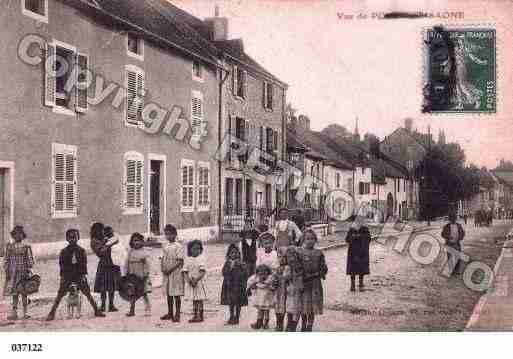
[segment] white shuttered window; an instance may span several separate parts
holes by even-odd
[[[181,164],[181,212],[192,212],[194,209],[194,191],[195,183],[194,179],[195,171],[195,164],[193,160],[182,159]]]
[[[138,125],[141,120],[141,113],[144,106],[145,76],[144,71],[137,67],[132,65],[127,65],[125,69],[126,87],[127,94],[126,99],[126,109],[125,111],[126,115],[125,119],[127,124],[134,125]]]
[[[123,205],[125,214],[139,214],[143,212],[144,204],[144,157],[142,154],[135,152],[127,152],[124,157],[124,169],[123,188],[124,196]]]
[[[52,146],[52,181],[51,212],[53,218],[67,218],[77,216],[78,212],[78,170],[77,147],[75,146],[54,143]]]
[[[204,119],[204,114],[203,95],[201,92],[193,90],[192,92],[191,107],[191,120],[192,132],[193,136],[201,136],[202,130],[202,126]]]
[[[198,196],[198,211],[206,211],[210,210],[210,164],[207,162],[198,162],[198,186],[197,190]]]

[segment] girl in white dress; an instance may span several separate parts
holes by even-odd
[[[199,240],[192,240],[187,245],[187,254],[182,271],[184,275],[185,283],[185,299],[193,301],[193,317],[188,321],[191,323],[203,322],[204,318],[204,306],[203,302],[207,299],[207,295],[205,283],[206,267],[206,259],[203,253],[203,243]]]

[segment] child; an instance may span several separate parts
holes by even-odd
[[[61,280],[57,295],[51,310],[46,319],[48,321],[54,320],[56,311],[62,299],[69,290],[71,284],[76,284],[80,290],[86,297],[93,308],[96,317],[106,317],[98,308],[97,305],[90,292],[90,288],[87,279],[87,255],[84,249],[76,244],[80,238],[80,232],[76,229],[70,229],[66,231],[66,239],[69,245],[61,251],[59,259]]]
[[[187,245],[187,256],[182,271],[184,275],[186,286],[186,298],[193,301],[193,317],[188,321],[191,323],[203,322],[204,318],[204,307],[203,303],[207,298],[205,283],[204,278],[206,274],[206,262],[203,254],[203,246],[201,240],[192,240]]]
[[[100,310],[105,313],[106,307],[107,293],[108,295],[109,303],[108,312],[117,312],[118,310],[114,304],[114,297],[115,293],[118,289],[119,275],[119,269],[115,267],[112,258],[112,246],[118,244],[118,241],[109,241],[113,236],[113,231],[111,227],[106,227],[101,223],[94,223],[91,228],[90,234],[91,242],[91,248],[98,257],[99,258],[94,285],[94,293],[101,293],[101,305]]]
[[[257,310],[257,319],[256,323],[251,324],[251,328],[256,329],[269,329],[269,314],[270,310],[273,306],[274,299],[272,271],[269,265],[261,264],[256,267],[256,274],[248,280],[248,295],[254,296],[254,306]]]
[[[227,251],[225,263],[222,270],[223,280],[221,294],[221,305],[227,305],[230,309],[230,317],[226,324],[229,325],[238,325],[240,316],[241,307],[248,304],[246,289],[248,275],[247,274],[247,268],[245,263],[241,262],[241,254],[238,248],[235,244],[230,244]]]
[[[286,311],[286,283],[284,279],[284,274],[287,267],[287,257],[282,255],[279,259],[279,265],[273,274],[273,284],[275,288],[275,306],[276,324],[275,331],[279,332],[283,331],[284,327],[284,319]]]
[[[287,316],[287,331],[291,331],[295,332],[301,314],[302,306],[302,297],[304,288],[303,281],[304,269],[297,247],[288,247],[285,256],[287,264],[283,272],[283,281],[285,285],[286,293],[286,305],[285,305]]]
[[[148,295],[152,290],[152,284],[150,278],[150,259],[148,251],[144,247],[144,237],[139,233],[133,233],[130,239],[129,245],[130,247],[126,263],[126,271],[127,275],[133,274],[144,281],[144,291],[143,298],[145,305],[145,316],[151,316],[151,303]],[[130,310],[125,316],[131,317],[135,315],[135,307],[136,299],[132,299],[130,305]]]
[[[251,219],[246,219],[243,231],[240,232],[241,243],[242,261],[246,264],[248,271],[249,276],[253,275],[256,266],[257,254],[257,241],[259,234],[257,230],[253,228],[253,224]]]
[[[277,253],[274,247],[275,239],[273,235],[269,232],[265,232],[260,235],[258,239],[262,243],[262,247],[257,253],[257,257],[256,266],[263,264],[267,265],[272,271],[278,268],[279,264],[278,257]]]
[[[321,250],[314,248],[317,241],[317,234],[310,229],[305,231],[304,240],[304,246],[301,250],[300,257],[304,267],[303,283],[304,289],[302,296],[302,307],[301,311],[302,325],[302,331],[311,331],[315,320],[315,315],[323,314],[323,290],[322,283],[328,271],[324,255]]]
[[[17,225],[13,229],[10,234],[14,241],[14,243],[7,244],[4,260],[4,268],[6,275],[6,279],[3,296],[12,296],[12,314],[6,318],[9,320],[14,320],[18,319],[17,310],[20,294],[17,290],[16,287],[19,282],[30,277],[31,270],[34,265],[34,261],[32,253],[31,246],[21,243],[26,239],[26,235],[22,226]],[[27,295],[21,294],[22,298],[23,312],[23,319],[27,319],[31,317],[27,314],[28,299]]]
[[[161,317],[161,320],[171,320],[174,322],[180,322],[181,306],[181,298],[184,294],[184,279],[182,271],[184,260],[184,253],[183,246],[176,242],[177,232],[176,228],[172,225],[169,224],[165,226],[164,231],[165,237],[168,243],[163,249],[163,255],[161,263],[161,268],[163,276],[163,289],[167,298],[168,312],[167,314]],[[176,310],[173,314],[174,305],[176,305]]]
[[[281,208],[278,212],[278,220],[275,226],[274,233],[276,240],[276,247],[280,255],[284,254],[287,247],[291,245],[299,245],[302,236],[302,232],[294,222],[289,219],[289,212],[287,208]]]

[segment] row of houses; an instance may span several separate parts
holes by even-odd
[[[495,218],[513,218],[513,166],[502,159],[499,165],[495,169],[489,170],[486,168],[479,169],[479,187],[475,195],[468,199],[459,201],[458,206],[459,215],[474,215],[478,210],[491,211]]]

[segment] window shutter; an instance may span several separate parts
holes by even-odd
[[[247,94],[248,80],[247,71],[244,71],[242,72],[243,76],[243,90],[242,88],[243,94],[243,98],[247,98]]]
[[[196,91],[193,91],[191,102],[191,116],[192,122],[191,120],[192,130],[193,134],[199,135],[201,131],[201,127],[203,119],[204,114],[203,113],[204,109],[203,108],[203,101],[202,94]]]
[[[276,151],[278,150],[278,131],[274,130],[273,131],[273,150]]]
[[[54,153],[54,180],[53,178],[55,188],[54,203],[54,212],[63,211],[65,208],[65,199],[64,201],[65,193],[65,188],[64,184],[65,174],[65,155],[61,151]]]
[[[142,110],[144,106],[145,86],[145,77],[143,72],[139,72],[137,75],[137,121],[138,123],[140,118],[141,119]]]
[[[275,86],[271,84],[270,87],[270,100],[268,104],[269,109],[273,109],[274,108],[273,104],[274,100],[274,88]]]
[[[45,52],[46,58],[45,65],[45,84],[44,105],[51,107],[55,106],[56,85],[55,66],[55,59],[56,49],[55,45],[47,43]]]
[[[77,84],[75,87],[76,90],[75,95],[76,93],[75,107],[76,111],[81,113],[86,112],[88,104],[87,101],[87,89],[86,84],[81,84],[87,81],[86,75],[84,73],[88,68],[88,56],[83,54],[78,53],[76,56],[76,64],[80,70],[79,73],[77,80],[76,78]],[[83,75],[86,78],[82,78]]]
[[[232,89],[233,95],[237,96],[237,90],[238,86],[237,80],[238,82],[237,75],[237,66],[234,65],[232,68]]]
[[[144,169],[144,165],[142,161],[137,161],[136,166],[136,206],[140,208],[144,207],[144,194],[143,181]]]
[[[126,112],[126,121],[131,124],[137,124],[138,120],[137,111],[138,113],[137,96],[138,82],[137,73],[131,70],[127,69],[126,73],[127,79],[127,94],[126,99],[127,103]]]
[[[59,144],[53,144],[52,149],[52,200],[51,204],[52,216],[61,213],[77,215],[78,211],[78,170],[77,147]]]
[[[267,82],[265,81],[263,82],[263,86],[262,103],[264,108],[267,108]]]
[[[260,151],[263,151],[264,132],[264,128],[265,127],[261,126],[259,128],[259,147]]]
[[[126,162],[126,193],[125,206],[128,208],[134,208],[136,201],[136,173],[137,161],[129,158]]]

